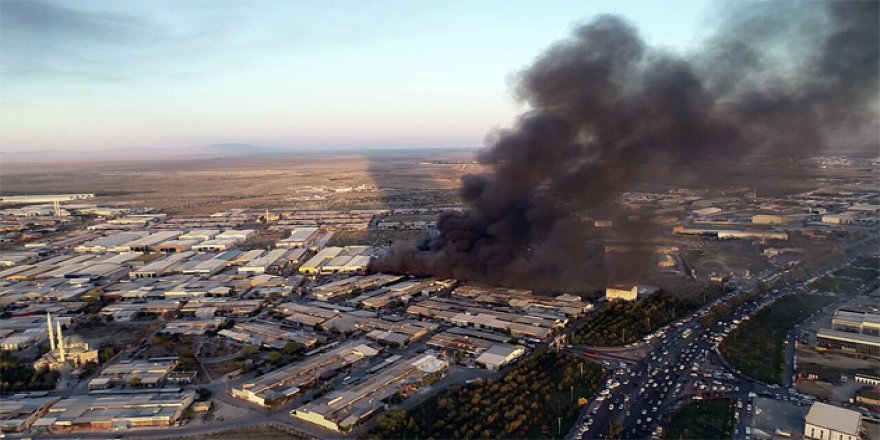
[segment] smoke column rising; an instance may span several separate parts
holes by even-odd
[[[491,165],[491,173],[464,176],[460,192],[466,211],[442,214],[437,221],[438,236],[418,245],[400,242],[373,263],[372,270],[455,277],[459,279],[533,288],[563,288],[581,283],[593,276],[588,263],[596,258],[596,250],[587,245],[592,233],[580,219],[584,212],[613,217],[614,198],[636,184],[648,168],[663,164],[672,175],[693,179],[709,178],[693,165],[707,158],[733,159],[757,154],[804,155],[824,151],[827,132],[855,129],[877,123],[878,71],[878,1],[842,1],[838,2],[739,2],[726,12],[717,32],[697,54],[685,56],[650,48],[631,25],[616,16],[601,16],[575,30],[572,38],[554,45],[520,76],[517,93],[532,109],[520,117],[515,127],[494,133],[478,156],[480,163]]]

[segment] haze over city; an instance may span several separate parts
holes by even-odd
[[[664,2],[554,2],[540,5],[533,2],[347,2],[195,2],[150,1],[141,3],[102,1],[45,2],[36,1],[3,1],[0,28],[2,115],[0,145],[4,150],[79,150],[142,147],[178,148],[232,142],[284,148],[347,148],[480,147],[490,129],[509,125],[524,106],[512,97],[512,81],[545,47],[565,36],[575,24],[601,13],[622,13],[656,44],[685,52],[703,35],[709,1],[675,2],[675,24],[663,18]]]
[[[479,2],[327,1],[0,1],[0,432],[3,438],[271,439],[751,439],[860,440],[880,438],[880,19],[880,1]]]

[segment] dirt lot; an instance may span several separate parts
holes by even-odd
[[[474,152],[469,150],[422,152],[395,151],[354,154],[301,154],[257,156],[245,158],[142,162],[97,162],[50,164],[18,164],[14,167],[4,167],[0,182],[4,194],[75,193],[97,193],[99,203],[148,206],[162,209],[169,213],[204,214],[232,208],[274,208],[283,207],[317,209],[350,208],[375,208],[401,206],[432,206],[457,203],[456,191],[461,175],[479,172],[484,167],[472,163]],[[348,192],[340,191],[361,185],[367,185],[362,189]],[[309,200],[311,195],[318,195],[317,199]]]
[[[256,427],[252,428],[248,428],[233,430],[212,434],[202,436],[186,437],[187,439],[196,440],[245,440],[268,439],[299,439],[303,438],[286,432],[266,427]]]
[[[874,375],[880,374],[880,365],[876,360],[868,359],[859,359],[843,355],[830,353],[818,353],[811,349],[802,349],[797,352],[799,366],[809,364],[816,365],[830,369],[836,370],[843,374],[851,376],[857,373],[866,373]]]
[[[75,333],[87,341],[91,346],[99,348],[111,345],[121,349],[136,344],[142,339],[153,333],[160,326],[156,321],[134,324],[106,323],[102,321],[84,323],[75,329]]]
[[[876,360],[858,359],[843,355],[828,353],[818,353],[811,349],[800,349],[797,353],[799,371],[820,375],[820,381],[803,381],[797,386],[801,392],[825,399],[842,402],[852,398],[854,394],[862,385],[853,380],[853,376],[858,373],[865,373],[873,375],[880,373],[880,366]]]

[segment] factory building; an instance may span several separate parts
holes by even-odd
[[[217,236],[220,232],[220,230],[214,229],[201,229],[199,230],[193,230],[181,235],[179,238],[181,240],[190,240],[199,242],[208,240],[212,239]]]
[[[846,214],[830,214],[824,215],[821,218],[822,223],[833,225],[848,225],[856,223],[856,220],[854,216]]]
[[[785,216],[781,215],[757,214],[759,215],[753,215],[751,219],[751,224],[764,225],[782,225],[786,223],[786,219]]]
[[[219,335],[235,340],[242,343],[258,345],[273,348],[282,348],[289,342],[294,342],[299,344],[308,349],[313,348],[323,340],[323,338],[315,334],[308,332],[292,332],[283,330],[273,326],[247,322],[235,324],[234,329],[225,329],[220,331]]]
[[[282,248],[308,248],[313,244],[318,234],[319,228],[315,227],[296,227],[291,231],[290,236],[277,242],[275,247]]]
[[[635,301],[638,296],[638,285],[622,284],[614,284],[606,288],[605,297],[606,301],[618,300],[629,301]]]
[[[352,341],[343,344],[332,350],[306,359],[264,375],[231,391],[232,396],[263,406],[268,406],[279,400],[291,397],[299,393],[301,389],[315,384],[323,374],[333,375],[337,371],[348,367],[354,364],[377,355],[379,351],[360,341]]]
[[[525,354],[525,348],[521,346],[517,346],[505,344],[495,344],[475,359],[476,364],[492,371],[497,371],[519,358]]]
[[[414,392],[428,375],[439,374],[448,368],[448,362],[427,354],[418,354],[410,358],[398,361],[370,376],[364,381],[347,389],[335,391],[291,411],[290,415],[295,418],[312,423],[335,432],[346,432],[369,418],[384,408],[384,400],[397,393],[408,394]]]
[[[867,312],[860,312],[841,310],[837,310],[832,319],[832,328],[839,331],[857,333],[874,336],[880,336],[880,314]]]
[[[230,239],[210,239],[194,245],[190,249],[201,252],[211,251],[215,252],[222,251],[226,251],[234,248],[239,242],[238,240]]]
[[[817,402],[812,405],[807,414],[804,430],[804,437],[808,439],[823,440],[859,440],[862,428],[861,414],[859,412],[819,402]]]
[[[763,230],[737,230],[691,227],[677,226],[673,228],[673,233],[677,235],[692,235],[716,237],[720,239],[740,239],[779,240],[788,240],[788,235],[785,231]]]
[[[157,245],[164,242],[174,240],[181,235],[181,231],[160,231],[127,243],[124,247],[127,247],[126,251],[141,252],[145,252]]]
[[[81,194],[61,194],[37,195],[0,196],[0,203],[9,204],[23,204],[46,203],[62,202],[80,200],[95,199],[95,194],[91,193],[83,193]]]
[[[105,395],[79,395],[62,399],[51,407],[45,415],[34,423],[34,427],[43,427],[57,433],[99,430],[122,430],[134,428],[150,428],[171,426],[182,417],[183,413],[195,400],[195,391],[171,393],[148,393]]]
[[[301,265],[299,269],[300,273],[311,275],[321,274],[324,275],[343,272],[349,273],[356,272],[361,272],[366,270],[371,258],[367,253],[369,250],[369,246],[350,246],[348,247],[330,247],[323,249],[310,259]]]
[[[7,433],[21,432],[30,428],[36,420],[45,415],[49,408],[59,400],[59,397],[33,397],[11,396],[5,396],[0,402],[0,432]]]
[[[314,287],[309,296],[320,301],[328,301],[352,294],[357,291],[368,291],[382,287],[395,282],[403,278],[402,276],[386,274],[375,274],[366,276],[353,276]]]
[[[129,243],[150,235],[145,231],[138,231],[136,232],[123,232],[96,239],[79,245],[74,248],[75,252],[86,253],[129,252],[128,242]]]
[[[817,347],[834,350],[855,355],[880,358],[880,336],[874,336],[866,334],[854,333],[828,329],[819,329],[817,332]]]
[[[159,388],[177,366],[177,357],[171,358],[155,358],[147,360],[124,360],[105,367],[98,376],[90,380],[88,386],[89,390],[97,390],[109,388],[112,384],[127,384],[138,383],[141,388]]]

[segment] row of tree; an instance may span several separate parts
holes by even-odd
[[[23,391],[48,390],[55,389],[59,375],[58,372],[48,370],[47,368],[38,369],[34,369],[32,365],[23,362],[14,356],[10,352],[3,350],[0,354],[0,394]]]
[[[576,345],[611,346],[618,346],[631,343],[653,332],[659,328],[699,308],[702,301],[695,295],[678,296],[662,291],[647,298],[635,302],[621,301],[612,301],[592,318],[575,330],[571,336],[571,342]]]
[[[487,381],[480,380],[465,386],[454,386],[414,408],[408,413],[400,410],[386,412],[366,438],[557,438],[565,435],[568,428],[577,418],[579,397],[589,398],[606,377],[604,371],[595,364],[585,362],[569,355],[544,351],[540,351],[502,377]]]

